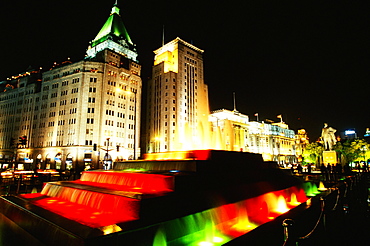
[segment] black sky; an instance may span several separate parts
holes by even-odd
[[[356,128],[359,136],[363,135],[366,127],[370,127],[369,104],[368,92],[370,88],[369,3],[327,1],[307,2],[297,1],[293,3],[289,1],[173,1],[158,0],[154,1],[143,0],[129,1],[118,0],[124,22],[129,33],[139,52],[139,60],[142,65],[143,83],[144,88],[150,74],[154,56],[152,51],[159,48],[162,42],[162,27],[165,26],[165,43],[178,37],[204,50],[205,78],[208,85],[211,110],[222,108],[233,110],[233,92],[236,92],[237,109],[254,120],[254,114],[258,111],[260,120],[268,118],[277,121],[276,115],[282,114],[285,122],[294,130],[306,128],[312,141],[319,136],[322,126],[326,122],[341,132],[348,128]],[[4,1],[0,2],[1,54],[0,80],[23,71],[30,65],[47,68],[55,61],[60,62],[69,57],[74,61],[82,60],[88,44],[96,35],[108,17],[114,0],[96,1],[78,0],[48,1],[44,0],[30,1],[20,1]]]

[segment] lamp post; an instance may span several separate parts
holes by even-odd
[[[106,154],[105,163],[106,161],[106,166],[108,166],[109,152],[109,142],[110,138],[105,139],[107,140],[107,145]]]

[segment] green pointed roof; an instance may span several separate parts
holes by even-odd
[[[120,9],[118,8],[117,4],[114,4],[111,13],[109,17],[95,38],[92,42],[92,47],[93,47],[111,37],[114,39],[118,38],[120,40],[124,39],[128,44],[133,45],[133,43],[124,25],[121,17],[119,14]]]

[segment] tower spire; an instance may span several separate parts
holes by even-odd
[[[120,10],[118,6],[118,0],[116,0],[115,3],[112,8],[111,15],[114,14],[120,15],[119,14]]]
[[[91,45],[87,51],[87,58],[95,57],[97,53],[107,48],[112,49],[114,46],[114,51],[123,55],[135,61],[136,61],[137,55],[136,49],[134,44],[131,39],[126,29],[122,19],[120,15],[120,9],[118,6],[118,0],[116,0],[113,6],[110,14],[107,20],[95,38],[91,41]]]

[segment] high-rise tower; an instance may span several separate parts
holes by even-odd
[[[209,129],[208,117],[209,113],[208,94],[208,87],[204,82],[203,53],[204,51],[187,42],[177,38],[172,41],[164,45],[155,51],[154,65],[152,71],[152,77],[148,85],[146,147],[146,152],[156,152],[173,151],[206,148]]]

